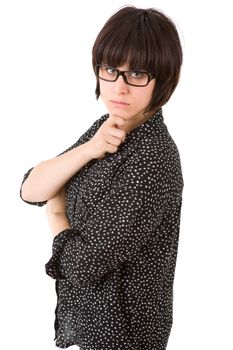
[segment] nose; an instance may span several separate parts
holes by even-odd
[[[120,75],[116,81],[114,83],[113,81],[114,87],[113,89],[116,94],[126,94],[128,91],[128,84],[126,84],[123,78],[124,77]]]

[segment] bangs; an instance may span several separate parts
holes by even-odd
[[[127,65],[129,70],[144,70],[150,73],[156,73],[158,62],[158,55],[155,55],[156,50],[158,52],[160,51],[155,49],[158,45],[155,35],[151,29],[148,20],[145,20],[145,16],[141,15],[141,20],[139,23],[137,18],[119,24],[118,28],[108,32],[108,35],[102,39],[101,45],[96,48],[96,64],[101,64],[103,63],[116,68],[120,66]]]
[[[151,113],[156,111],[167,102],[175,89],[179,80],[183,56],[182,55],[182,49],[177,30],[175,25],[171,19],[160,11],[152,8],[146,9],[139,9],[132,6],[128,6],[122,8],[111,17],[106,23],[96,38],[92,51],[92,63],[95,74],[97,64],[106,64],[111,67],[116,68],[126,65],[128,70],[141,70],[153,74],[156,81],[152,95],[151,101],[144,112]],[[98,77],[96,76],[96,88],[95,92],[97,100],[100,95],[100,86]]]

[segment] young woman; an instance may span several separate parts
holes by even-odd
[[[109,113],[96,120],[77,142],[57,157],[40,163],[25,174],[21,189],[21,196],[24,201],[41,206],[46,204],[48,220],[54,235],[52,256],[46,265],[46,273],[56,280],[57,303],[55,325],[56,347],[64,348],[77,344],[83,350],[162,350],[166,348],[172,325],[173,293],[173,284],[176,261],[182,200],[183,181],[179,151],[164,122],[161,108],[170,98],[179,80],[182,57],[181,45],[175,25],[166,15],[155,9],[141,9],[133,7],[124,7],[114,14],[106,23],[97,37],[93,47],[93,67],[96,77],[96,96],[102,98]]]

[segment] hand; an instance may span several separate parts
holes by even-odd
[[[114,153],[118,150],[118,146],[125,141],[126,136],[126,132],[119,128],[124,125],[125,121],[123,118],[117,115],[110,115],[107,119],[101,126],[96,133],[88,143],[88,146],[90,150],[93,159],[102,158],[106,152],[110,153]]]

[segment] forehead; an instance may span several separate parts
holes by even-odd
[[[128,71],[137,70],[141,70],[145,71],[145,69],[143,69],[140,67],[141,68],[129,66],[129,64],[112,65],[110,64],[104,63],[102,63],[105,65],[109,67],[117,69],[121,71]]]
[[[125,71],[129,70],[129,65],[123,64],[125,65],[119,65],[114,68],[116,68],[120,70]]]
[[[150,71],[152,66],[154,65],[152,54],[147,53],[147,51],[143,50],[142,51],[137,47],[132,48],[128,48],[122,47],[122,49],[118,46],[113,46],[117,44],[112,42],[112,46],[107,47],[105,46],[103,51],[97,61],[98,62],[104,63],[111,67],[113,67],[124,70],[139,70]]]

